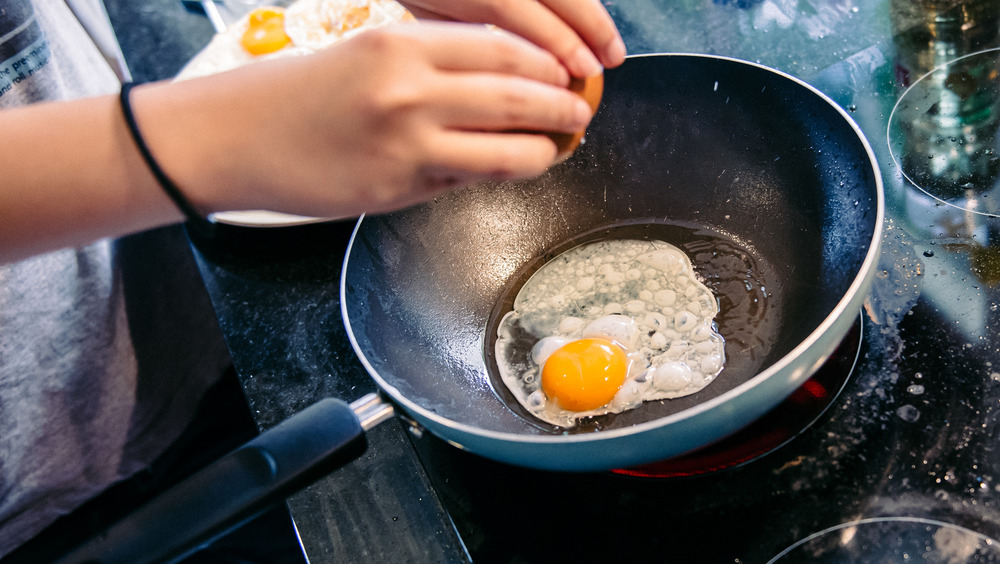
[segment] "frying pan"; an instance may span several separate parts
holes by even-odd
[[[342,306],[348,333],[359,357],[385,394],[419,424],[456,445],[489,458],[523,466],[564,471],[593,471],[660,460],[706,445],[751,423],[787,397],[822,364],[855,320],[873,277],[882,229],[882,185],[875,158],[862,133],[841,109],[810,87],[782,73],[733,59],[688,55],[655,55],[630,58],[621,68],[607,72],[604,99],[583,144],[568,162],[531,181],[482,184],[397,213],[363,218],[356,227],[343,271]],[[726,339],[726,368],[705,390],[686,398],[648,403],[623,414],[602,417],[569,431],[543,425],[521,410],[499,381],[491,355],[497,318],[507,311],[518,286],[547,259],[586,240],[623,237],[659,238],[685,249],[720,301],[719,331]]]
[[[354,231],[342,271],[341,307],[351,344],[382,393],[349,405],[335,399],[324,400],[266,432],[140,510],[65,560],[160,561],[182,555],[362,452],[364,428],[400,410],[418,424],[456,446],[496,460],[529,467],[563,471],[603,470],[665,459],[717,441],[756,420],[796,390],[830,355],[856,318],[872,282],[882,233],[883,191],[878,167],[868,142],[847,114],[815,89],[781,72],[738,60],[702,55],[636,55],[606,74],[604,98],[580,148],[571,158],[535,180],[480,184],[396,213],[361,218]],[[497,381],[491,353],[496,321],[509,308],[518,287],[548,259],[582,242],[612,237],[659,238],[684,249],[720,302],[719,331],[726,339],[726,366],[707,388],[686,398],[649,402],[623,414],[602,416],[569,430],[546,426],[525,413]],[[160,548],[164,531],[172,531],[182,547]]]

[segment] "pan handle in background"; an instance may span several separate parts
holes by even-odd
[[[163,493],[60,559],[58,563],[126,563],[130,564],[173,562],[188,555],[263,512],[271,506],[358,457],[366,450],[365,431],[393,415],[393,408],[373,393],[350,404],[330,398],[319,401],[256,437]]]

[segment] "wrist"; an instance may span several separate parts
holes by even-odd
[[[206,218],[213,212],[239,208],[234,188],[239,182],[225,171],[231,168],[228,164],[237,146],[229,136],[231,132],[224,124],[225,103],[219,101],[214,91],[195,83],[171,83],[163,82],[135,87],[130,93],[131,108],[143,142],[160,170],[186,204],[178,206],[178,197],[170,195],[170,189],[165,190],[146,158],[142,163],[145,173],[156,182],[152,188],[170,199],[172,205],[187,216]],[[141,149],[132,139],[136,154],[141,157]]]
[[[192,202],[162,168],[146,142],[133,111],[131,101],[131,91],[135,85],[134,83],[124,83],[121,88],[119,98],[119,103],[125,123],[135,147],[156,183],[171,200],[179,211],[183,214],[190,227],[201,236],[211,237],[214,233],[215,224],[199,211]]]

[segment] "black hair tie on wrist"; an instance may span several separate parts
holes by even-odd
[[[201,236],[210,237],[214,235],[216,224],[202,216],[171,180],[162,169],[151,153],[141,134],[131,107],[130,96],[131,89],[136,85],[130,82],[122,84],[120,95],[120,103],[123,115],[132,138],[147,166],[159,184],[187,219],[189,228]]]

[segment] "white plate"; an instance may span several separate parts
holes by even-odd
[[[264,210],[247,210],[245,211],[237,211],[219,212],[211,215],[210,220],[220,223],[246,227],[280,227],[300,225],[329,221],[329,218],[302,216]]]
[[[258,57],[252,56],[242,48],[239,40],[248,27],[248,17],[244,16],[229,26],[225,32],[216,34],[208,45],[188,62],[174,80],[182,80],[218,73],[265,59],[304,55],[325,47],[368,29],[402,21],[413,21],[413,17],[400,5],[393,0],[297,0],[286,8],[286,31],[295,43],[272,54]],[[278,227],[298,225],[328,221],[328,218],[301,216],[263,210],[221,212],[212,215],[212,219],[220,223],[251,227]],[[339,28],[346,15],[362,8],[368,16],[360,25],[345,30],[331,31]]]

